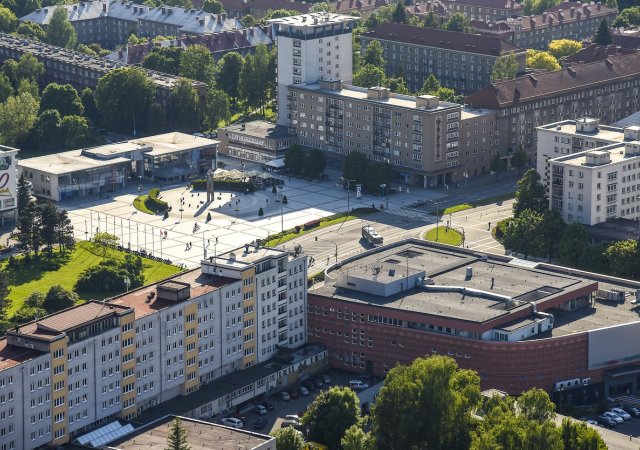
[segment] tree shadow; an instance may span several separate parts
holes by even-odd
[[[28,257],[24,256],[13,259],[13,263],[10,262],[2,269],[9,275],[10,285],[20,285],[41,279],[45,273],[59,270],[64,265],[68,263],[71,259],[72,251],[63,252],[55,251],[50,255],[42,253],[37,256],[31,255]]]

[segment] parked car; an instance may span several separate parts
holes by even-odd
[[[281,428],[292,427],[297,427],[301,424],[297,421],[289,420],[284,420],[281,425]]]
[[[254,408],[256,413],[257,413],[260,415],[266,415],[268,412],[267,408],[261,404],[257,404]]]
[[[602,425],[608,428],[615,428],[617,424],[615,420],[614,420],[610,417],[606,415],[602,415],[597,417],[597,422]]]
[[[289,401],[291,398],[290,394],[286,391],[283,391],[281,394],[282,400],[285,401]]]
[[[314,392],[316,389],[316,387],[312,380],[307,380],[302,383],[303,386],[307,388],[310,392]]]
[[[596,426],[600,424],[595,420],[591,419],[587,419],[585,422],[588,424]]]
[[[297,390],[295,389],[291,389],[293,390],[289,391],[289,394],[292,399],[296,399],[300,396]]]
[[[221,424],[231,427],[236,428],[243,428],[243,423],[240,419],[233,417],[226,417],[221,419]]]
[[[274,411],[276,409],[274,405],[271,403],[264,401],[266,402],[262,402],[262,405],[269,411]]]
[[[618,415],[624,419],[622,420],[629,420],[631,419],[631,415],[622,409],[620,408],[613,408],[609,411],[612,412]]]
[[[603,412],[603,416],[607,416],[608,417],[615,421],[617,424],[621,423],[625,420],[622,417],[610,411],[608,411],[604,413]]]
[[[318,377],[317,377],[313,379],[313,381],[319,389],[320,388],[324,386],[324,383],[322,379]]]
[[[365,389],[369,387],[369,385],[360,380],[350,380],[349,383],[350,388],[354,389],[355,390],[360,390]]]
[[[254,423],[253,429],[261,429],[265,427],[267,422],[266,419],[262,418],[258,418]]]
[[[328,374],[323,374],[322,377],[323,382],[326,384],[330,384],[332,380]]]
[[[290,420],[298,422],[300,422],[300,417],[297,415],[291,414],[293,415],[287,415],[285,416],[285,420]]]
[[[309,391],[306,387],[302,386],[301,385],[298,389],[300,395],[305,396],[309,395]]]
[[[237,413],[231,413],[233,414],[229,414],[228,417],[236,418],[237,419],[244,423],[247,423],[247,417],[244,415]]]
[[[636,417],[640,417],[640,409],[634,406],[628,405],[630,406],[625,406],[623,409],[631,415],[631,416]]]

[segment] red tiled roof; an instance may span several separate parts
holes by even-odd
[[[388,3],[384,0],[339,0],[333,3],[336,12],[342,12],[359,11],[376,9],[380,7],[384,6]]]
[[[610,57],[614,57],[627,55],[640,52],[640,50],[636,49],[626,49],[612,45],[608,46],[603,46],[592,44],[573,55],[563,58],[563,63],[587,63],[604,60]]]
[[[612,44],[618,46],[631,49],[636,49],[640,48],[640,36],[635,36],[616,34],[612,34]]]
[[[601,4],[591,4],[576,2],[565,2],[561,4],[550,8],[541,14],[533,16],[522,16],[522,29],[527,30],[538,27],[538,28],[561,22],[566,23],[575,22],[579,20],[583,20],[590,17],[603,17],[617,12],[615,8],[609,8]]]
[[[431,12],[443,14],[448,12],[446,6],[439,0],[427,0],[429,1],[417,3],[410,5],[405,8],[408,14],[415,15],[427,14],[427,13]]]
[[[362,34],[369,38],[442,48],[485,55],[499,56],[508,52],[522,50],[512,44],[497,37],[448,31],[424,27],[417,27],[394,23],[385,23],[377,26],[371,31]]]
[[[586,64],[576,64],[558,71],[526,75],[512,80],[494,83],[472,94],[464,101],[474,107],[501,108],[542,98],[550,98],[561,93],[566,93],[582,91],[598,85],[605,84],[617,79],[635,79],[640,78],[640,53],[609,58],[608,59]]]
[[[524,7],[521,3],[510,0],[448,0],[447,2],[451,4],[455,4],[476,6],[492,8],[501,9],[518,9]]]
[[[15,346],[9,345],[6,338],[0,338],[0,372],[32,359],[37,356],[42,354],[42,352]]]

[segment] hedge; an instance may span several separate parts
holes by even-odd
[[[150,210],[156,212],[162,212],[168,210],[168,203],[158,198],[160,192],[160,188],[152,188],[149,192],[148,196],[145,200],[145,206]]]
[[[217,189],[235,191],[243,191],[255,192],[255,187],[252,182],[245,182],[229,179],[219,179],[214,181],[214,190]],[[197,190],[206,190],[206,179],[195,179],[190,182],[192,189]]]

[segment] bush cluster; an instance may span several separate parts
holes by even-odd
[[[150,210],[156,213],[163,212],[167,210],[169,206],[166,202],[158,198],[160,190],[159,188],[152,188],[149,192],[148,196],[145,200],[145,206]]]

